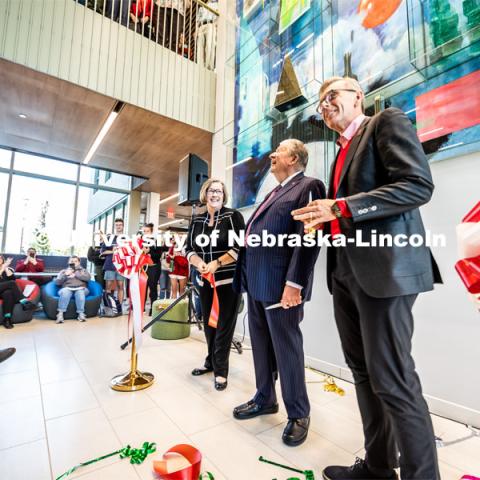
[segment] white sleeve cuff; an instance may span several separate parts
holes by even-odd
[[[303,288],[302,286],[290,281],[286,281],[286,285],[296,288],[300,290],[304,289]]]
[[[238,254],[235,250],[231,249],[226,253],[230,256],[231,256],[236,262],[238,258]]]

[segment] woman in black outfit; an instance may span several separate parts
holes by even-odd
[[[0,257],[0,298],[3,302],[2,305],[4,321],[4,327],[8,329],[13,328],[12,319],[12,314],[15,303],[21,303],[23,308],[26,310],[35,308],[35,305],[26,299],[16,283],[13,270],[10,266],[12,258],[5,259],[2,254]]]
[[[242,216],[238,211],[224,207],[228,198],[224,183],[215,179],[209,179],[203,185],[200,194],[200,201],[207,206],[206,212],[193,218],[188,233],[186,254],[189,263],[195,267],[201,275],[211,272],[214,276],[219,302],[219,315],[217,328],[210,327],[208,323],[213,299],[213,289],[208,281],[203,279],[200,289],[200,296],[208,353],[203,368],[196,368],[191,372],[195,377],[213,371],[215,378],[215,389],[224,390],[227,386],[227,382],[230,350],[234,332],[240,299],[240,295],[234,292],[232,286],[236,262],[239,249],[237,245],[230,245],[228,241],[228,232],[233,230],[238,233],[246,227]],[[199,246],[196,241],[197,237],[202,234],[210,235],[215,230],[219,231],[216,245]]]

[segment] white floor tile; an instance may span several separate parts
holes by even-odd
[[[0,411],[0,424],[1,428],[0,443],[0,450],[22,444],[31,442],[45,438],[45,429],[41,398],[39,395],[34,397],[24,398],[2,404]],[[0,474],[0,478],[3,478]]]
[[[262,442],[241,428],[232,421],[191,436],[192,444],[205,454],[228,480],[258,479],[259,480],[275,478],[275,471],[272,466],[259,462],[257,458],[261,455],[271,460],[284,464],[288,461]]]
[[[34,396],[40,396],[40,389],[37,371],[31,370],[30,371],[0,375],[0,404]]]
[[[59,359],[60,358],[53,358],[46,356],[41,356],[38,365],[41,384],[45,384],[69,380],[83,377],[83,373],[74,357],[70,356]]]
[[[161,394],[154,394],[150,396],[176,424],[188,435],[207,429],[225,422],[229,420],[222,412],[207,401],[198,394],[185,387],[181,387]]]
[[[0,375],[11,373],[16,373],[34,370],[36,370],[37,366],[36,354],[34,349],[30,347],[25,349],[18,348],[15,354],[8,359],[8,361],[2,362],[0,365]]]
[[[24,480],[28,479],[43,480],[51,480],[50,467],[46,440],[37,441],[12,448],[0,452],[1,459],[0,464],[0,478],[4,480]]]
[[[101,467],[94,471],[83,475],[81,470],[78,471],[79,478],[82,480],[138,480],[139,478],[134,467],[130,464],[128,459],[124,459],[119,462],[105,467]],[[98,465],[102,465],[101,461]]]
[[[117,450],[125,446],[121,444],[108,420],[100,409],[97,409],[48,420],[46,424],[49,448],[53,473],[55,478],[77,464],[90,460]],[[101,466],[98,463],[82,468],[81,475],[123,460],[116,456],[102,460]]]
[[[119,392],[110,388],[109,382],[105,381],[105,382],[98,384],[92,386],[93,391],[101,407],[109,419],[125,416],[145,410],[154,408],[156,405],[147,394],[146,391],[126,392]]]
[[[47,384],[42,386],[42,393],[46,419],[50,419],[67,415],[91,409],[97,408],[99,405],[90,387],[84,378],[83,378]]]

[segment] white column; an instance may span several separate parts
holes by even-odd
[[[160,194],[152,192],[148,194],[147,204],[146,219],[146,223],[154,223],[154,232],[158,225],[160,208],[159,204],[160,200]]]

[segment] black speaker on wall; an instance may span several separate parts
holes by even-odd
[[[179,162],[179,183],[178,190],[179,194],[178,201],[178,205],[183,206],[187,206],[198,205],[200,202],[200,191],[203,184],[208,178],[208,163],[193,153],[190,153]]]

